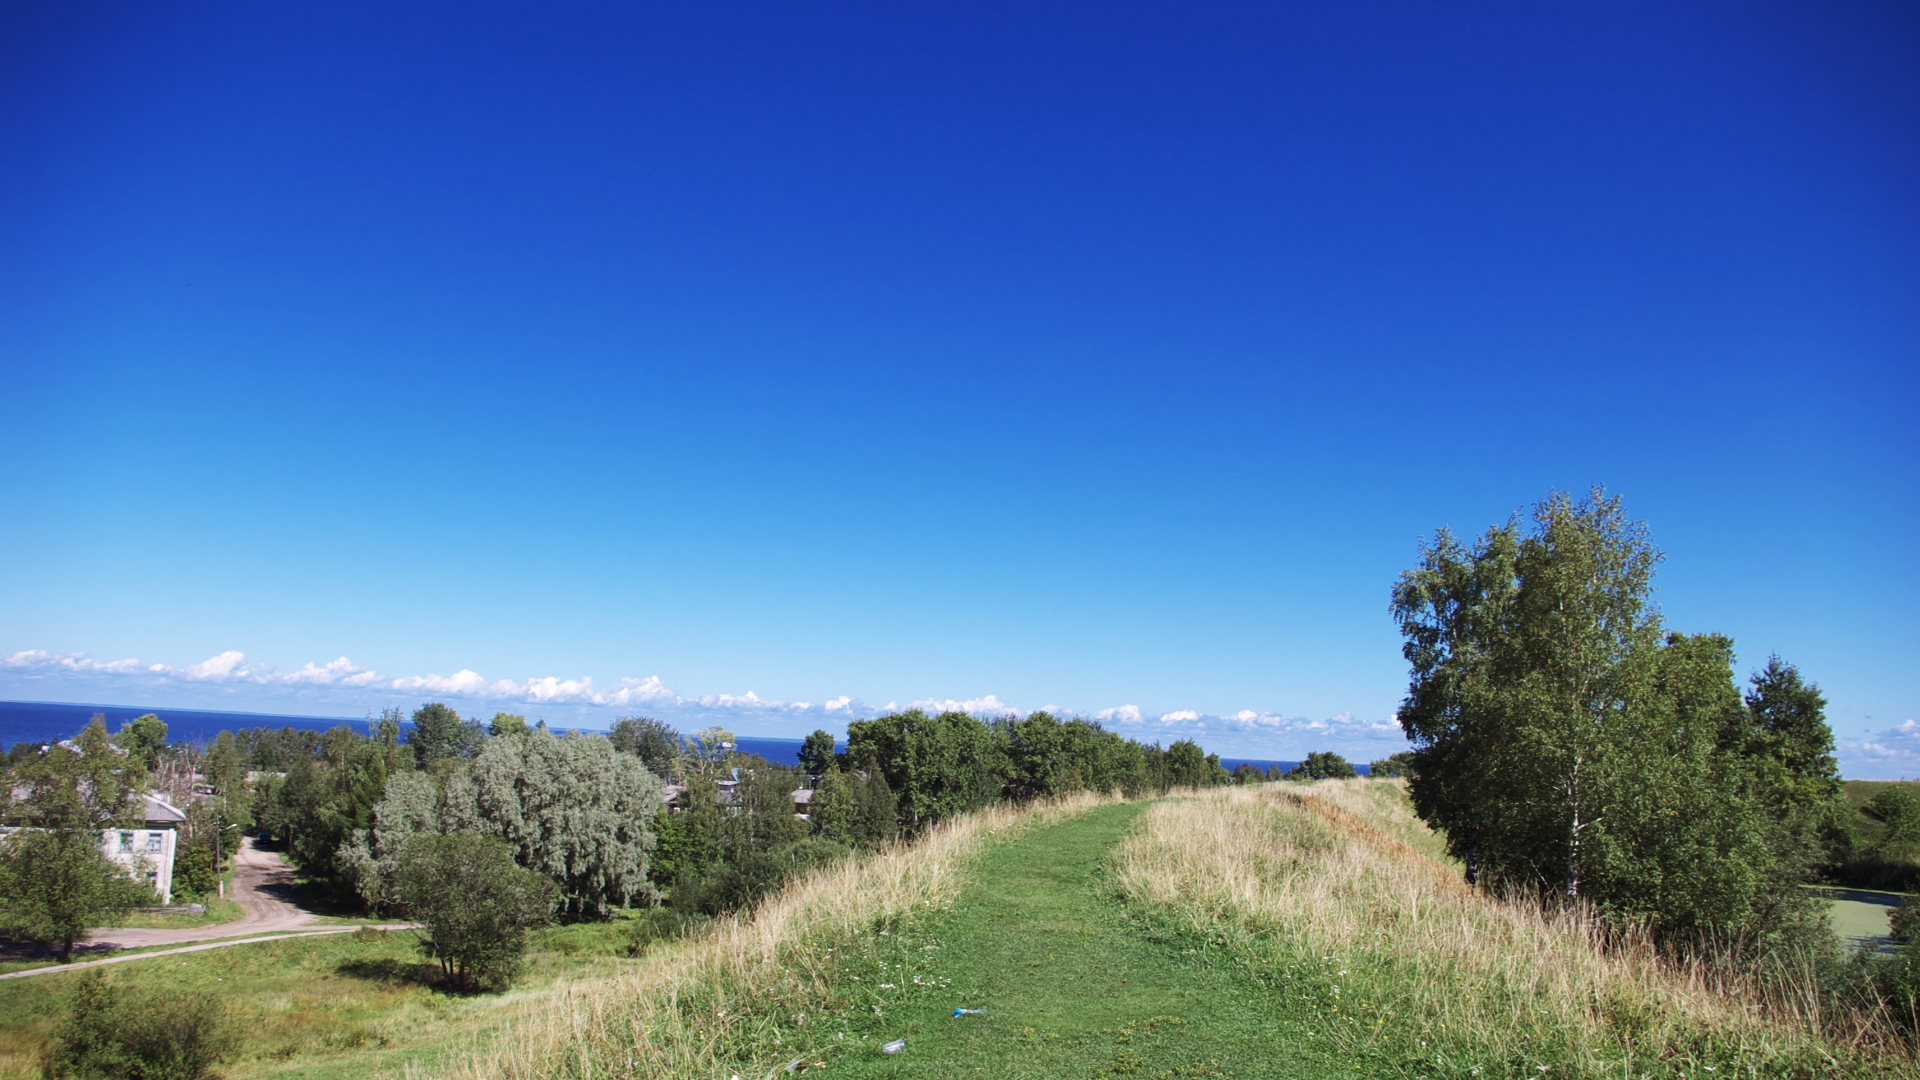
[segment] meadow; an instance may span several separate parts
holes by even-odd
[[[917,839],[814,871],[742,916],[717,919],[682,937],[650,940],[654,916],[556,927],[541,934],[522,979],[505,995],[448,994],[412,932],[363,931],[119,966],[113,976],[155,991],[220,995],[248,1033],[230,1077],[411,1078],[763,1077],[811,1071],[857,1077],[1534,1077],[1917,1076],[1909,1055],[1872,1016],[1828,1016],[1787,978],[1768,981],[1706,964],[1676,965],[1633,936],[1470,891],[1395,782],[1362,779],[1217,788],[1139,802],[1083,795],[961,815]],[[0,1078],[31,1077],[74,974],[0,983]]]

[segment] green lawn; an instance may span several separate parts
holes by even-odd
[[[222,924],[240,919],[245,913],[239,904],[231,900],[214,897],[204,901],[205,912],[198,915],[183,913],[158,913],[135,911],[106,925],[115,927],[153,929],[194,929]]]
[[[908,962],[881,975],[904,991],[892,1003],[847,1023],[852,1050],[830,1063],[833,1075],[864,1077],[1352,1077],[1360,1067],[1334,1057],[1326,1040],[1316,1040],[1309,1008],[1290,1003],[1180,941],[1157,941],[1101,888],[1100,862],[1145,807],[1135,804],[1106,807],[1034,833],[989,854],[953,909],[909,933]],[[889,1056],[878,1048],[903,1037],[905,1050]],[[983,1016],[952,1017],[955,1007],[986,1010]]]
[[[309,938],[292,938],[128,963],[102,969],[110,979],[133,990],[221,997],[246,1035],[241,1057],[223,1071],[235,1080],[265,1076],[316,1080],[365,1076],[392,1071],[471,1029],[470,1021],[500,1006],[498,995],[464,996],[439,991],[436,965],[424,956],[412,931],[366,931]],[[37,1061],[82,971],[0,982],[0,1080],[23,1080],[40,1075]],[[620,952],[630,933],[618,923],[553,929],[554,949],[544,939],[531,955],[521,986],[541,986],[564,974],[578,974]]]

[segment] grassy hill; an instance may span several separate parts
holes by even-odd
[[[1087,796],[1040,806],[995,809],[950,822],[913,844],[831,867],[773,897],[757,912],[625,957],[618,923],[557,928],[546,936],[520,986],[505,996],[455,997],[427,985],[408,935],[346,935],[125,965],[115,975],[177,992],[221,994],[249,1021],[249,1047],[231,1076],[444,1078],[767,1077],[801,1073],[857,1077],[1535,1077],[1916,1076],[1910,1058],[1794,994],[1792,980],[1765,986],[1702,965],[1676,971],[1642,942],[1616,938],[1603,950],[1593,924],[1493,901],[1466,888],[1395,782],[1358,780],[1227,788],[1137,804]],[[0,985],[0,1042],[8,1075],[28,1076],[69,974]]]
[[[1852,812],[1847,821],[1852,851],[1835,875],[1840,883],[1852,887],[1912,892],[1920,890],[1920,842],[1885,843],[1886,826],[1865,809],[1876,795],[1889,788],[1903,787],[1920,796],[1920,781],[1856,781],[1844,783],[1844,797]]]
[[[615,979],[579,981],[534,999],[431,1072],[442,1077],[775,1076],[786,1070],[861,1077],[1371,1077],[1912,1076],[1911,1060],[1791,994],[1791,984],[1763,986],[1702,966],[1675,971],[1642,942],[1616,939],[1603,951],[1597,926],[1472,894],[1392,782],[1358,780],[1224,789],[1137,806],[1085,800],[1036,813],[1002,811],[955,823],[915,848],[844,867],[792,889],[753,918],[655,954]]]

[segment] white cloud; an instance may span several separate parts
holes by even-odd
[[[951,699],[922,699],[911,702],[908,707],[934,713],[953,711],[975,714],[1005,715],[1010,713],[1017,714],[1026,712],[1001,702],[992,693],[980,698],[963,700]]]
[[[138,660],[131,658],[103,663],[95,661],[82,653],[58,655],[35,649],[17,652],[0,659],[0,667],[31,672],[43,671],[52,672],[120,674],[138,671],[140,667]]]
[[[1901,724],[1864,739],[1840,741],[1837,749],[1844,775],[1856,779],[1888,779],[1920,776],[1920,721],[1909,719]]]
[[[293,685],[343,686],[360,687],[372,685],[381,680],[378,672],[355,665],[347,657],[343,656],[320,667],[310,661],[298,670],[276,677],[275,681]]]
[[[230,678],[243,678],[255,672],[246,665],[246,656],[238,651],[229,650],[181,670],[181,675],[190,679],[212,681],[224,681]]]
[[[397,678],[390,683],[391,688],[397,690],[423,690],[431,694],[489,699],[515,699],[523,696],[523,689],[509,680],[490,681],[470,669],[463,669],[450,676],[442,676],[435,674]]]
[[[657,675],[645,679],[623,678],[617,689],[598,696],[596,704],[623,706],[659,703],[676,705],[681,699],[664,685]]]
[[[845,694],[818,702],[765,699],[754,692],[681,696],[655,676],[627,678],[603,687],[587,676],[531,676],[522,681],[487,677],[467,667],[453,673],[390,677],[341,657],[325,663],[309,662],[284,674],[233,649],[181,668],[129,659],[98,663],[83,654],[54,655],[39,649],[0,656],[0,690],[7,680],[50,696],[60,682],[76,701],[106,689],[174,687],[174,704],[199,703],[293,711],[324,707],[344,714],[437,698],[541,710],[549,720],[605,727],[617,710],[642,710],[688,728],[712,723],[793,733],[802,724],[838,724],[903,708],[895,700],[876,708]],[[1345,713],[1319,719],[1246,709],[1219,716],[1188,708],[1148,715],[1138,704],[1102,708],[1091,717],[1124,729],[1129,736],[1150,740],[1191,738],[1228,756],[1290,758],[1321,748],[1361,756],[1405,745],[1395,718],[1369,722]],[[1853,748],[1853,757],[1920,776],[1920,724],[1911,723]],[[931,712],[958,711],[983,716],[1029,715],[1031,711],[990,694],[970,699],[925,698],[903,706]],[[1074,710],[1048,705],[1046,711],[1075,716]]]

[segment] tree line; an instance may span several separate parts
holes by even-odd
[[[231,858],[236,825],[282,846],[315,899],[428,922],[452,981],[475,986],[510,978],[515,947],[474,952],[483,938],[512,943],[549,918],[602,918],[623,909],[661,905],[689,920],[744,908],[796,874],[859,850],[873,849],[985,804],[1091,790],[1138,794],[1231,781],[1217,759],[1189,740],[1163,747],[1131,741],[1092,722],[1042,713],[986,721],[963,713],[907,711],[852,724],[844,750],[823,730],[805,740],[799,766],[781,766],[739,751],[720,728],[683,734],[657,719],[622,717],[607,734],[557,732],[502,712],[484,722],[431,702],[408,714],[388,709],[363,733],[346,724],[325,732],[294,728],[225,730],[208,744],[169,743],[157,717],[139,717],[110,737],[99,717],[69,746],[17,745],[9,755],[8,792],[24,783],[36,794],[7,809],[10,824],[67,822],[60,859],[85,871],[54,888],[72,899],[62,933],[70,940],[117,908],[152,902],[98,853],[99,828],[134,823],[141,789],[167,790],[189,819],[176,854],[175,893],[184,900],[210,896]],[[46,828],[15,832],[0,883],[49,882]],[[430,883],[485,872],[453,892]],[[472,897],[498,897],[497,910],[483,918]],[[457,925],[479,918],[487,932]]]

